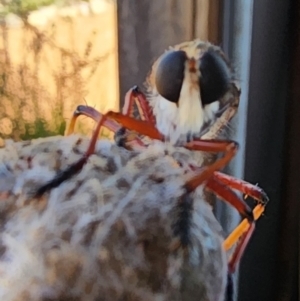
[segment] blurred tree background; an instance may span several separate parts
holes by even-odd
[[[87,2],[78,1],[28,0],[1,1],[0,12],[0,88],[1,98],[0,121],[0,134],[1,138],[27,139],[64,133],[67,121],[78,104],[88,103],[89,105],[96,106],[99,110],[118,109],[117,74],[117,65],[116,14],[115,3],[103,0]],[[81,131],[87,131],[91,129],[93,124],[90,120],[86,120],[78,125]]]
[[[25,18],[30,14],[30,12],[37,10],[41,7],[48,6],[46,5],[56,4],[56,0],[26,0],[28,1],[22,0],[13,0],[9,1],[1,1],[1,11],[2,17],[4,17],[9,14],[15,14],[20,17]],[[61,2],[63,4],[67,4],[66,0]]]

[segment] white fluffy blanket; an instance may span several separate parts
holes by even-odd
[[[203,301],[222,301],[226,284],[227,259],[222,247],[223,239],[221,229],[212,212],[211,206],[204,201],[202,186],[184,200],[192,206],[183,206],[183,183],[190,175],[189,164],[198,164],[202,159],[185,149],[172,147],[156,141],[143,152],[130,152],[116,146],[108,141],[98,141],[96,152],[79,173],[39,199],[30,198],[36,188],[53,178],[58,171],[62,170],[82,156],[90,139],[74,135],[67,137],[54,137],[18,143],[6,141],[6,147],[0,150],[0,214],[1,222],[0,245],[0,300],[5,301],[137,301],[161,301],[170,300]],[[189,244],[187,248],[180,247],[180,236],[188,236]]]

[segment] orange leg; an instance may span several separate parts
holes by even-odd
[[[215,172],[213,176],[219,180],[219,181],[233,189],[237,190],[250,197],[265,205],[269,200],[268,196],[267,195],[264,191],[263,189],[256,185],[247,182],[240,179],[235,178],[232,176],[219,172]]]
[[[228,266],[228,272],[230,273],[234,273],[237,266],[240,261],[241,257],[242,257],[247,246],[254,231],[255,227],[255,223],[253,220],[249,225],[249,226],[248,230],[247,230],[239,241],[235,250],[232,256],[229,261]]]
[[[230,250],[244,234],[246,232],[247,232],[250,226],[250,225],[247,219],[243,219],[240,223],[230,234],[226,239],[223,244],[223,247],[225,251],[226,251]],[[261,204],[257,204],[253,211],[254,219],[256,220],[263,214],[265,207],[265,206]]]
[[[117,144],[125,147],[128,149],[138,149],[144,146],[144,144],[141,140],[137,135],[131,135],[127,133],[123,133],[125,138],[119,136],[123,129],[121,125],[115,121],[110,119],[106,119],[102,125],[107,128],[116,134],[115,140],[117,141],[122,139],[123,140]],[[97,123],[102,119],[103,115],[92,107],[80,105],[74,112],[66,135],[71,135],[74,131],[75,124],[78,117],[82,115],[86,116],[93,119]]]
[[[134,102],[138,108],[139,114],[142,120],[145,120],[154,125],[156,124],[156,120],[151,107],[150,108],[149,103],[145,96],[140,90],[137,86],[132,87],[127,93],[126,92],[124,105],[122,110],[122,114],[130,117],[134,117],[133,114]]]
[[[122,111],[122,115],[134,118],[134,105],[136,105],[139,113],[140,119],[146,121],[154,126],[156,124],[156,120],[153,114],[153,112],[145,95],[141,92],[137,86],[135,86],[126,93],[124,105]],[[115,137],[114,139],[117,145],[131,150],[134,149],[140,149],[146,146],[140,137],[139,138],[139,133],[133,133],[128,131],[126,127],[122,127],[119,131],[115,133]]]
[[[207,152],[216,152],[214,153],[224,152],[225,153],[223,157],[217,160],[212,164],[208,166],[200,168],[198,174],[193,178],[186,183],[186,187],[188,191],[192,191],[196,189],[200,185],[214,174],[214,172],[219,170],[226,166],[229,163],[236,153],[238,149],[238,145],[236,142],[232,141],[207,140],[202,140],[198,139],[200,140],[195,140],[185,145],[186,148],[193,150],[197,150]]]
[[[242,256],[255,228],[255,220],[252,211],[248,205],[244,202],[242,198],[240,198],[227,186],[223,184],[215,178],[211,178],[206,182],[206,187],[213,192],[219,197],[223,200],[227,202],[236,208],[240,214],[244,217],[247,222],[248,220],[248,227],[246,231],[243,229],[242,233],[239,233],[242,238],[238,241],[236,249],[234,251],[232,256],[229,261],[228,266],[228,273],[234,273],[236,267]]]
[[[267,195],[261,188],[256,185],[251,184],[247,182],[219,172],[215,172],[214,177],[224,184],[232,189],[239,191],[248,196],[249,196],[260,203],[253,209],[254,219],[256,220],[263,214],[265,207],[269,200]],[[249,230],[250,224],[245,218],[234,230],[226,239],[224,243],[224,248],[227,252],[234,244],[236,244],[241,237]]]
[[[213,177],[217,179],[225,185],[231,188],[241,192],[246,195],[254,199],[260,203],[253,209],[254,219],[257,220],[261,216],[264,211],[264,209],[267,204],[269,200],[267,195],[261,188],[256,185],[251,184],[247,182],[233,177],[220,172],[215,172]],[[249,228],[249,224],[247,220],[243,220],[227,238],[224,243],[224,248],[227,252],[239,239],[243,235],[247,232]]]
[[[121,124],[122,126],[129,130],[134,131],[140,134],[141,135],[148,136],[149,138],[163,141],[164,137],[157,129],[153,124],[147,121],[142,120],[138,120],[131,117],[125,116],[121,113],[110,111],[104,115],[104,119],[105,119],[109,118],[114,120]]]
[[[145,120],[154,125],[155,125],[156,121],[151,108],[144,94],[139,90],[137,86],[135,86],[126,93],[124,105],[122,110],[122,114],[129,117],[133,117],[134,108],[134,104],[138,105],[137,106],[142,120]],[[74,131],[75,125],[78,117],[82,115],[86,116],[93,119],[94,121],[98,123],[103,114],[100,113],[92,107],[89,106],[79,105],[73,114],[68,130],[66,135],[71,135]],[[115,122],[111,120],[108,120],[102,125],[115,133],[122,127]]]
[[[126,116],[133,117],[134,117],[134,112],[135,94],[135,87],[133,87],[127,92],[125,96],[124,103],[122,110],[122,114]]]
[[[206,182],[205,187],[207,189],[213,192],[221,199],[226,202],[233,206],[244,218],[253,219],[252,211],[250,207],[246,204],[243,199],[238,196],[231,188],[226,185],[223,184],[223,183],[213,176]]]
[[[75,125],[78,117],[82,115],[93,119],[94,121],[98,123],[101,119],[103,115],[93,108],[93,107],[81,105],[76,108],[76,109],[73,114],[68,130],[66,134],[67,136],[73,134],[74,132]],[[119,124],[112,120],[106,120],[103,125],[105,127],[114,132],[117,132],[121,127]]]
[[[223,151],[225,153],[223,157],[217,160],[211,165],[201,168],[194,177],[187,182],[185,186],[188,192],[192,191],[205,182],[205,187],[213,192],[223,200],[227,202],[237,209],[240,214],[246,219],[246,223],[239,226],[235,237],[229,237],[225,242],[225,246],[232,245],[237,242],[237,246],[229,262],[229,272],[233,273],[252,235],[255,228],[255,218],[254,213],[247,204],[232,191],[233,188],[244,193],[256,199],[265,205],[268,199],[265,193],[258,187],[241,180],[239,180],[221,173],[218,171],[228,164],[235,154],[237,150],[237,144],[233,142],[207,140],[196,140],[187,144],[186,147],[190,149],[208,152],[219,152]]]

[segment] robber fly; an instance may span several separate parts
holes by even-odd
[[[88,106],[79,106],[74,113],[69,129],[69,134],[73,133],[76,118],[81,115],[89,116],[98,122],[89,146],[83,157],[49,182],[38,189],[36,196],[40,196],[49,190],[59,185],[80,170],[94,152],[100,129],[104,126],[115,132],[126,130],[122,144],[129,149],[139,149],[147,146],[142,137],[146,136],[150,138],[168,142],[176,146],[181,146],[191,150],[212,153],[224,153],[223,157],[217,159],[211,164],[191,168],[191,178],[187,180],[184,186],[186,193],[192,192],[199,186],[203,184],[206,189],[211,191],[221,199],[235,207],[246,221],[237,228],[234,236],[226,239],[224,246],[227,251],[237,241],[236,247],[228,263],[229,274],[233,273],[247,245],[255,227],[255,221],[262,213],[268,199],[264,191],[259,187],[220,172],[231,160],[238,150],[238,145],[235,141],[221,140],[217,139],[220,133],[235,114],[238,108],[240,92],[235,83],[229,63],[221,49],[209,43],[196,40],[172,47],[156,60],[147,81],[147,97],[136,87],[129,90],[126,95],[122,112],[110,112],[103,114]],[[260,202],[253,211],[233,190],[238,191]],[[135,119],[134,114],[134,106],[136,104],[142,119]]]

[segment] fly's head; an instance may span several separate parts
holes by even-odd
[[[228,62],[220,48],[206,42],[195,40],[195,41],[183,43],[171,48],[167,51],[154,63],[151,74],[148,79],[148,84],[149,100],[156,118],[157,129],[170,141],[175,144],[179,142],[184,142],[194,137],[201,137],[205,134],[208,139],[215,139],[222,127],[224,127],[235,113],[238,105],[239,92],[233,82],[232,72]]]

